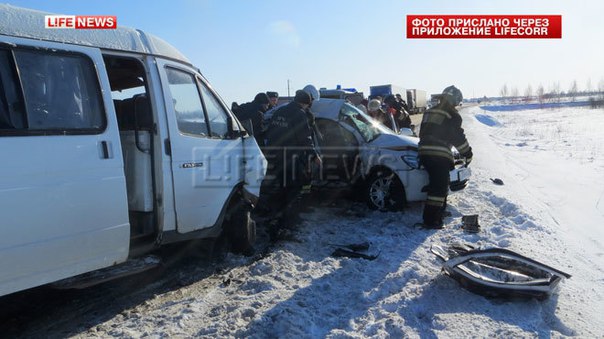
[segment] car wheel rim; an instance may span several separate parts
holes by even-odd
[[[392,182],[392,178],[378,178],[374,180],[370,187],[370,200],[377,208],[381,209],[385,209],[387,204],[388,198],[390,194],[390,187]]]

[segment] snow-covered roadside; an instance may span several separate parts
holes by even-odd
[[[421,204],[411,204],[404,213],[382,213],[368,210],[363,204],[344,201],[321,205],[306,213],[296,240],[279,243],[271,252],[250,263],[248,258],[232,255],[226,258],[230,271],[190,281],[184,286],[168,292],[164,291],[117,314],[81,312],[79,320],[86,324],[96,324],[75,336],[88,337],[268,337],[490,337],[565,336],[600,337],[604,331],[603,313],[604,291],[602,264],[602,237],[598,227],[602,220],[602,205],[590,199],[604,190],[601,179],[604,146],[597,126],[604,127],[604,113],[589,110],[487,113],[474,106],[463,110],[465,128],[475,152],[472,181],[467,189],[450,197],[450,208],[453,214],[444,230],[432,231],[415,229],[411,226],[421,218]],[[445,245],[454,241],[463,241],[484,246],[498,246],[512,249],[572,274],[572,278],[561,283],[559,293],[544,301],[512,301],[490,300],[468,292],[440,272],[441,263],[428,251],[432,244]],[[380,254],[375,261],[331,257],[335,245],[365,242],[371,242],[369,254]],[[459,228],[461,214],[479,213],[483,231],[478,234],[466,234]],[[49,324],[31,333],[48,336],[75,332]],[[488,178],[503,178],[504,186],[494,185]],[[574,173],[580,173],[580,178],[564,179]],[[575,211],[573,203],[586,206]]]

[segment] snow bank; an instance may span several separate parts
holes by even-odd
[[[590,106],[592,103],[589,101],[575,101],[571,102],[555,102],[533,103],[514,104],[492,105],[488,105],[480,106],[481,109],[488,111],[494,111],[498,112],[505,111],[519,111],[545,109],[553,109],[569,107],[577,107]]]

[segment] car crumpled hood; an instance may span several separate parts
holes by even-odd
[[[384,149],[399,151],[411,150],[418,151],[418,146],[419,138],[401,135],[389,134],[383,134],[371,142],[370,141],[370,145]]]

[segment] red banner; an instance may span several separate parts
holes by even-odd
[[[559,39],[562,35],[562,15],[407,15],[407,38],[412,39],[534,39]]]

